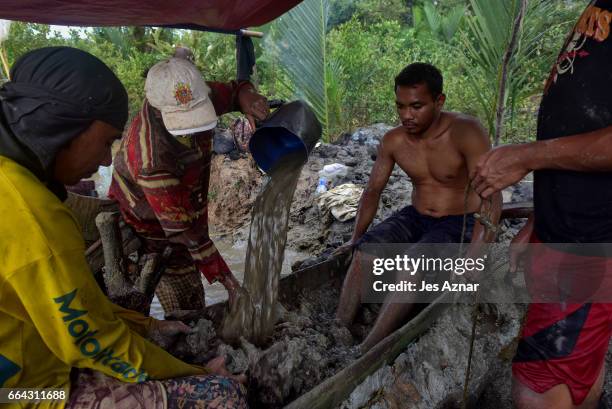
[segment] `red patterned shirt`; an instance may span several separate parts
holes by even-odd
[[[175,267],[186,264],[185,269],[193,268],[193,263],[209,282],[214,282],[222,275],[231,273],[229,268],[209,237],[207,211],[212,139],[213,132],[209,131],[186,137],[176,137],[168,133],[163,124],[160,113],[145,100],[139,114],[134,118],[117,154],[113,160],[114,170],[109,195],[119,202],[123,217],[145,241],[147,246],[160,250],[169,244],[173,247],[174,272],[179,274]],[[238,90],[247,82],[239,84],[233,82],[228,84],[218,83],[207,83],[211,89],[210,96],[218,116],[238,109]]]

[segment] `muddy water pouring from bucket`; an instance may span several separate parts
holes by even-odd
[[[264,344],[267,338],[272,332],[277,316],[278,285],[283,261],[291,203],[302,168],[307,159],[307,155],[321,135],[321,126],[311,109],[304,102],[296,101],[279,108],[253,136],[250,143],[250,149],[254,158],[260,167],[269,173],[269,178],[256,200],[253,211],[247,251],[243,286],[231,300],[222,325],[222,337],[227,340],[237,340],[242,336],[259,345]]]

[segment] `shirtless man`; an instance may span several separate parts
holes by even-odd
[[[361,245],[365,243],[457,243],[461,241],[464,213],[468,213],[465,240],[473,240],[469,250],[472,255],[479,244],[492,239],[479,223],[475,223],[472,213],[478,211],[481,206],[481,198],[471,191],[465,204],[465,190],[470,174],[483,154],[491,149],[487,133],[476,119],[459,113],[441,112],[446,98],[442,91],[443,79],[439,70],[432,65],[421,63],[416,63],[406,66],[395,79],[396,106],[402,125],[391,130],[383,137],[368,184],[361,198],[352,240],[343,247],[356,249],[344,283],[336,316],[342,325],[349,326],[354,319],[362,299],[362,274],[359,263]],[[376,213],[381,194],[396,164],[407,173],[413,184],[412,205],[406,207],[366,232]],[[367,351],[399,326],[408,315],[412,304],[406,302],[406,293],[395,293],[400,295],[388,296],[372,330],[361,345],[362,352]],[[497,222],[501,206],[501,197],[498,193],[491,201],[493,222]]]

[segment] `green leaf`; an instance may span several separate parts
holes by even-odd
[[[324,129],[324,137],[328,139],[330,122],[326,78],[326,41],[325,36],[327,29],[328,4],[327,0],[306,0],[284,15],[278,18],[273,25],[273,34],[268,37],[265,44],[267,51],[273,54],[280,62],[280,66],[289,81],[294,96],[304,100],[311,105]]]

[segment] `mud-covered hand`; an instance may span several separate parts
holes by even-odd
[[[177,339],[180,335],[189,333],[193,330],[189,326],[180,321],[164,320],[153,320],[146,337],[162,348],[167,349],[176,342]]]
[[[226,367],[225,362],[225,356],[219,356],[214,358],[207,363],[205,367],[208,372],[212,374],[227,377],[235,380],[242,384],[246,384],[247,379],[245,374],[235,375],[231,374]]]
[[[267,99],[256,91],[252,85],[248,84],[241,87],[238,97],[241,112],[245,114],[253,130],[256,128],[255,119],[259,120],[263,120],[269,115],[269,107]]]
[[[175,336],[181,334],[187,334],[191,332],[192,328],[180,321],[166,320],[155,320],[152,327],[161,334],[167,336]]]
[[[236,296],[237,291],[242,287],[233,274],[230,273],[221,277],[219,281],[225,288],[228,292],[228,296],[230,305]]]
[[[354,248],[355,245],[353,240],[351,238],[351,240],[343,244],[334,250],[332,253],[333,256],[347,253],[351,253]]]
[[[470,177],[473,190],[485,199],[492,195],[492,194],[518,182],[531,170],[526,164],[526,160],[529,156],[527,145],[513,145],[495,148],[482,156]]]

